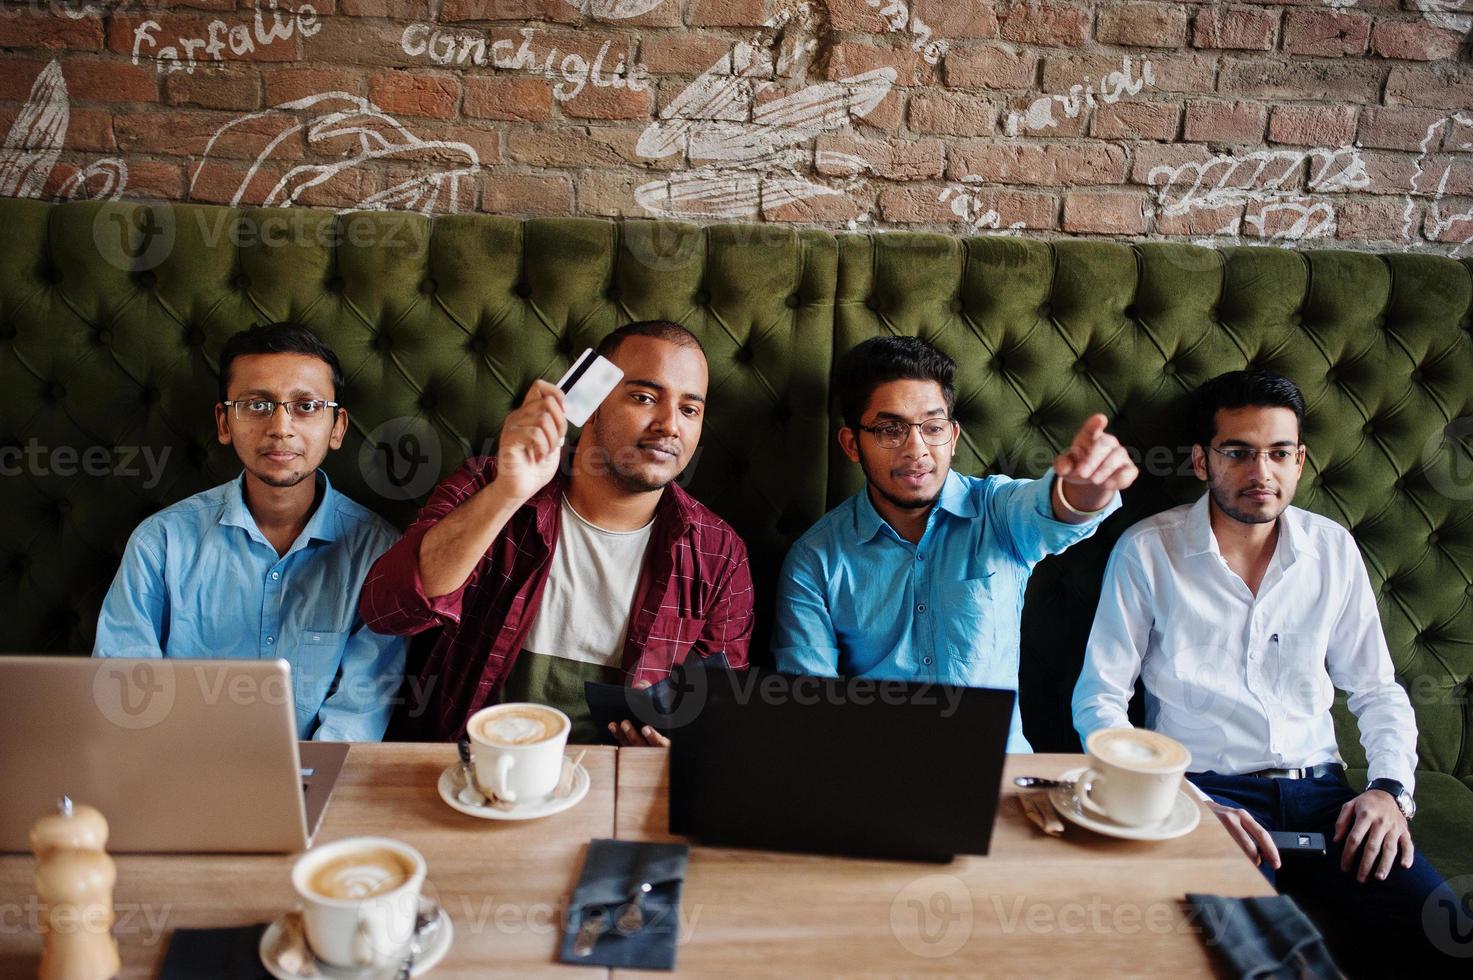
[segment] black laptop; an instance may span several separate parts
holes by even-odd
[[[801,677],[773,674],[713,672],[693,686],[704,702],[671,737],[669,830],[705,844],[907,860],[949,861],[958,853],[987,854],[998,801],[1014,692],[895,681]]]

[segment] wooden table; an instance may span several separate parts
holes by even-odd
[[[1177,903],[1187,890],[1246,896],[1273,892],[1208,812],[1194,834],[1158,845],[1107,840],[1071,827],[1062,839],[1046,838],[1022,817],[1009,780],[1019,772],[1055,776],[1081,757],[1038,755],[1011,759],[990,855],[940,865],[856,860],[694,847],[683,897],[680,973],[969,973],[999,976],[1180,976],[1212,972],[1203,945]],[[592,747],[584,761],[593,782],[587,799],[563,814],[527,823],[482,821],[447,809],[434,789],[438,774],[456,758],[452,745],[355,744],[315,842],[377,832],[403,839],[422,851],[429,865],[427,890],[447,908],[455,926],[455,946],[433,974],[434,979],[558,973],[594,980],[607,970],[559,965],[555,956],[565,909],[592,837],[666,840],[667,756],[663,750]],[[154,978],[173,929],[263,923],[295,903],[288,872],[295,855],[118,855],[118,928],[126,978]],[[0,978],[35,976],[41,943],[32,928],[34,859],[26,855],[0,855]]]
[[[533,822],[497,822],[465,816],[446,807],[435,786],[440,772],[457,758],[454,744],[354,744],[314,844],[364,834],[386,834],[408,842],[424,854],[428,867],[426,894],[435,895],[449,912],[455,931],[453,948],[432,974],[436,980],[504,975],[518,977],[557,972],[589,980],[599,972],[555,962],[565,904],[575,885],[589,839],[613,836],[616,749],[592,746],[582,762],[592,778],[588,796],[570,811]],[[296,856],[116,855],[119,879],[115,895],[125,978],[155,978],[173,928],[214,927],[265,922],[296,903],[288,872]],[[28,925],[35,862],[30,856],[0,856],[0,978],[35,977],[41,941]]]
[[[946,865],[834,858],[703,847],[693,848],[682,898],[682,928],[677,962],[681,973],[705,974],[965,973],[993,977],[1179,977],[1214,973],[1208,952],[1178,901],[1187,891],[1246,896],[1275,893],[1205,807],[1198,828],[1184,838],[1158,843],[1112,840],[1069,825],[1062,839],[1044,836],[1023,815],[1010,780],[1017,774],[1055,776],[1081,763],[1082,755],[1010,756],[989,856],[963,856]],[[641,840],[667,840],[668,759],[663,749],[621,749],[618,770],[617,837]]]

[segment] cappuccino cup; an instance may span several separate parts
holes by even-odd
[[[510,804],[536,803],[545,800],[554,793],[562,777],[564,749],[571,729],[571,722],[563,712],[545,705],[534,703],[505,703],[484,708],[472,715],[467,725],[467,734],[472,744],[472,755],[477,781],[500,800]]]
[[[1144,729],[1119,728],[1098,730],[1090,735],[1085,744],[1091,766],[1075,780],[1075,793],[1086,813],[1129,827],[1148,827],[1161,823],[1170,815],[1191,757],[1187,747],[1165,735]]]
[[[353,968],[382,967],[398,962],[406,952],[413,933],[426,866],[424,858],[411,846],[387,837],[360,837],[341,840],[308,850],[293,866],[292,883],[301,900],[304,929],[308,943],[316,957],[333,966]]]

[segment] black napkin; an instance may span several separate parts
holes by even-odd
[[[1206,894],[1187,894],[1186,903],[1194,913],[1205,942],[1216,954],[1230,976],[1255,980],[1300,980],[1304,978],[1343,980],[1344,975],[1335,963],[1320,932],[1291,898],[1284,895],[1238,899]]]
[[[643,843],[596,838],[590,844],[580,877],[571,900],[559,958],[563,963],[643,969],[674,969],[679,928],[679,902],[689,851],[688,845],[672,843]],[[653,886],[641,901],[645,924],[639,932],[629,937],[618,934],[614,927],[635,886],[644,880]],[[591,954],[583,956],[573,954],[585,925],[600,915],[604,918]]]
[[[259,959],[259,943],[267,927],[264,923],[239,927],[207,929],[178,929],[174,931],[158,980],[200,980],[205,977],[214,980],[271,980],[271,976]]]

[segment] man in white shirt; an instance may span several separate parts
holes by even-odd
[[[1421,924],[1424,902],[1443,882],[1429,862],[1415,853],[1409,828],[1417,753],[1415,719],[1405,691],[1397,684],[1365,566],[1351,534],[1331,520],[1290,506],[1304,466],[1303,397],[1292,381],[1267,371],[1239,371],[1213,378],[1195,394],[1193,467],[1208,489],[1202,499],[1137,523],[1122,536],[1111,556],[1073,705],[1074,724],[1082,739],[1101,728],[1130,727],[1126,709],[1138,676],[1145,686],[1146,726],[1183,742],[1193,754],[1189,780],[1208,796],[1222,823],[1280,892],[1307,895],[1390,953],[1420,958],[1428,943]],[[1330,712],[1335,686],[1347,692],[1369,763],[1370,788],[1358,795],[1345,780]],[[1329,853],[1281,859],[1268,831],[1323,832]],[[1407,941],[1386,947],[1389,929]]]

